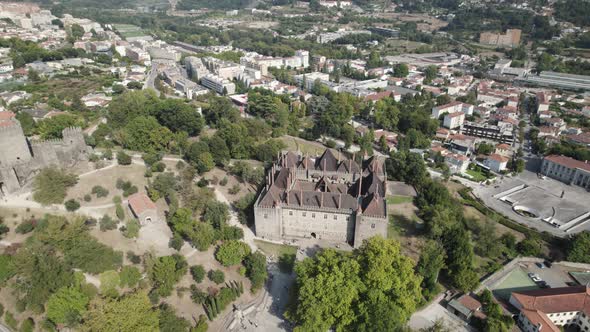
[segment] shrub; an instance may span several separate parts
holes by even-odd
[[[180,235],[176,234],[175,233],[171,239],[170,239],[169,243],[169,247],[174,249],[178,251],[182,248],[182,246],[184,243],[184,241]]]
[[[86,202],[90,202],[92,200],[92,196],[90,194],[86,194],[83,198],[84,201]]]
[[[129,266],[124,266],[121,271],[120,274],[120,280],[121,286],[126,287],[126,286],[131,287],[132,287],[136,286],[141,278],[141,274],[138,268],[137,267]]]
[[[116,204],[116,215],[119,220],[124,220],[125,218],[125,212],[121,204]]]
[[[4,319],[7,325],[10,327],[14,330],[16,330],[18,326],[18,322],[14,317],[14,316],[11,312],[7,311]]]
[[[225,177],[224,178],[220,180],[219,185],[223,186],[227,185],[228,181],[228,179],[229,178]]]
[[[109,295],[117,293],[116,289],[120,284],[121,282],[119,274],[116,271],[111,270],[103,272],[99,276],[100,282],[100,290],[101,294]]]
[[[195,303],[199,304],[203,304],[204,303],[206,298],[207,298],[207,294],[198,288],[196,285],[192,284],[190,287],[191,295],[191,300]]]
[[[209,182],[210,181],[206,180],[203,176],[197,183],[197,186],[201,187],[205,187],[208,186]]]
[[[166,169],[166,165],[162,162],[157,162],[151,166],[151,170],[154,172],[162,172]]]
[[[201,265],[195,265],[190,268],[190,272],[195,282],[200,283],[202,282],[205,276],[206,272],[203,266]]]
[[[208,273],[208,278],[213,282],[217,284],[220,284],[224,282],[225,280],[225,276],[222,270],[210,270]]]
[[[246,243],[234,240],[230,240],[221,244],[218,248],[215,254],[215,258],[222,264],[225,266],[229,266],[239,264],[250,252],[250,247]]]
[[[119,151],[117,154],[117,161],[119,165],[130,165],[132,162],[132,157],[124,152],[123,151]]]
[[[28,219],[30,220],[26,220],[21,223],[16,227],[15,232],[21,234],[26,234],[34,230],[38,224],[38,221],[35,219]]]
[[[23,321],[23,323],[21,325],[19,332],[33,332],[35,327],[35,323],[33,319],[30,317]]]
[[[107,215],[105,215],[100,219],[99,224],[100,230],[104,232],[104,231],[116,229],[117,225],[117,222]]]
[[[80,208],[80,204],[77,200],[73,199],[66,201],[65,204],[64,204],[67,211],[73,212],[79,209]]]
[[[54,204],[58,204],[62,203],[66,196],[68,188],[74,186],[78,181],[77,175],[68,173],[56,168],[45,168],[35,177],[33,185],[34,189],[33,199],[38,202],[44,205]]]
[[[239,185],[240,184],[235,184],[235,185],[231,187],[228,191],[229,194],[234,195],[235,195],[239,193],[241,189]]]
[[[104,159],[111,160],[113,159],[113,151],[110,149],[108,149],[104,151],[103,156]]]
[[[129,261],[134,264],[140,264],[141,262],[141,258],[138,254],[137,256],[133,251],[127,251],[126,256]]]
[[[92,187],[92,194],[96,195],[97,198],[100,198],[108,196],[109,192],[107,189],[99,185]]]
[[[120,196],[117,195],[113,197],[113,203],[117,204],[121,204],[122,202],[122,200]]]
[[[123,235],[127,238],[134,238],[138,236],[139,235],[140,225],[138,220],[136,219],[132,219],[127,222],[124,232],[123,230]]]
[[[3,316],[4,312],[4,307],[0,302],[0,318]]]

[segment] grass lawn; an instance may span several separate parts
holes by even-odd
[[[409,203],[413,202],[413,197],[409,196],[399,195],[394,195],[390,196],[387,196],[386,200],[387,204],[391,204],[393,205],[398,204]]]
[[[295,262],[297,247],[289,245],[282,245],[259,240],[254,240],[259,249],[267,255],[271,256],[278,257],[280,269],[284,272],[289,273],[292,271]]]
[[[487,178],[483,173],[473,170],[466,170],[466,172],[465,173],[471,176],[473,181],[479,182],[487,180]]]

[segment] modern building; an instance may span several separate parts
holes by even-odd
[[[437,119],[443,114],[446,113],[450,114],[459,112],[463,112],[467,115],[471,115],[474,110],[474,105],[466,104],[461,102],[455,101],[444,105],[433,107],[431,117]]]
[[[558,180],[567,184],[580,186],[586,189],[590,189],[590,164],[586,161],[581,161],[561,155],[549,155],[544,158],[542,163],[540,172],[545,175]]]
[[[582,90],[590,91],[590,76],[570,74],[560,73],[547,71],[543,71],[538,76],[534,75],[525,75],[524,77],[515,79],[522,84],[547,87],[577,91]]]
[[[201,84],[206,87],[210,89],[215,91],[220,94],[226,94],[230,95],[235,93],[236,88],[234,83],[228,80],[212,74],[209,74],[201,78]]]
[[[385,198],[386,190],[386,175],[383,160],[375,156],[358,163],[354,160],[344,158],[328,149],[319,157],[304,156],[291,152],[282,153],[267,175],[266,185],[255,202],[254,209],[256,235],[260,237],[275,240],[306,238],[316,238],[338,243],[347,243],[356,247],[360,246],[363,240],[376,235],[386,237],[388,224],[387,209]]]
[[[503,143],[512,144],[514,141],[514,137],[513,130],[512,126],[499,126],[491,125],[483,123],[483,124],[472,122],[464,122],[461,130],[462,134],[487,139],[494,140]]]
[[[559,332],[563,330],[559,328],[568,326],[577,327],[578,331],[590,331],[590,288],[585,285],[579,286],[540,289],[528,291],[513,292],[509,300],[510,304],[519,310],[517,322],[518,326],[525,332]]]

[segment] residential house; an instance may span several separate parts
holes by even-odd
[[[484,165],[488,167],[493,171],[497,173],[501,172],[505,170],[506,170],[508,161],[510,159],[506,157],[499,154],[494,153],[487,157],[484,162]]]

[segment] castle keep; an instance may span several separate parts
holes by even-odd
[[[386,176],[383,160],[373,157],[363,161],[361,165],[351,159],[341,159],[328,149],[317,159],[291,152],[283,153],[267,174],[266,185],[257,199],[254,208],[256,236],[276,240],[302,238],[312,238],[323,239],[333,242],[345,242],[356,247],[360,246],[363,240],[376,235],[387,236],[388,217],[385,198],[386,190]]]
[[[62,131],[62,139],[56,139],[44,141],[29,141],[25,136],[20,124],[12,112],[0,112],[0,197],[19,190],[27,183],[43,168],[53,165],[64,168],[73,167],[78,161],[86,160],[89,149],[85,143],[84,137],[80,128],[67,128]]]

